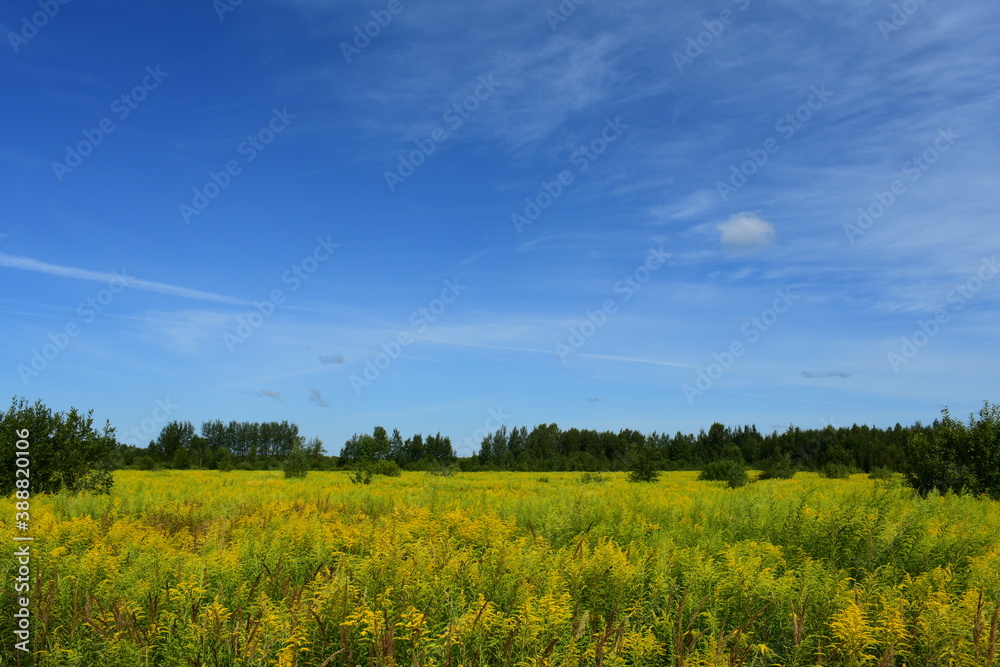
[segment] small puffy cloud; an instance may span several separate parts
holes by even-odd
[[[257,397],[267,397],[276,400],[281,401],[280,392],[272,390],[265,390],[256,392]]]
[[[802,376],[807,379],[828,378],[847,378],[852,376],[852,373],[836,372],[821,372],[803,371]]]
[[[310,400],[320,407],[328,407],[329,403],[323,396],[321,390],[317,388],[310,388]]]
[[[320,362],[326,364],[339,364],[344,363],[344,357],[338,354],[336,355],[320,355],[319,358]]]
[[[720,235],[720,240],[724,248],[729,251],[739,253],[748,253],[761,250],[772,242],[775,236],[775,229],[773,225],[753,213],[743,212],[730,217],[727,221],[715,226]]]

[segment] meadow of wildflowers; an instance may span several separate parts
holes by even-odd
[[[733,490],[718,482],[696,482],[697,472],[666,473],[652,484],[629,484],[622,473],[583,476],[573,473],[477,473],[443,477],[410,472],[367,485],[353,485],[345,472],[312,472],[304,479],[286,480],[277,472],[117,471],[111,496],[59,494],[34,498],[33,655],[8,655],[3,664],[127,667],[142,665],[250,666],[458,665],[941,665],[996,666],[1000,591],[1000,502],[950,495],[921,498],[899,483],[858,475],[839,481],[801,472],[792,480],[766,480]],[[15,566],[8,557],[2,565],[9,582]],[[4,612],[1,631],[10,636],[10,614]]]

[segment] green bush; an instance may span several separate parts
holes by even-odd
[[[640,447],[637,451],[632,454],[628,467],[628,481],[637,483],[640,482],[656,482],[659,477],[659,471],[656,464],[654,453],[650,447]]]
[[[371,471],[373,475],[381,475],[389,477],[399,477],[401,474],[401,470],[398,464],[394,461],[384,459],[380,459],[371,466]]]
[[[829,461],[820,469],[820,475],[825,478],[834,479],[844,479],[850,477],[854,470],[849,466],[843,463]]]
[[[283,465],[284,475],[285,478],[302,478],[306,477],[309,467],[309,456],[307,451],[301,447],[295,447],[286,459]]]
[[[737,488],[746,485],[749,481],[746,465],[742,461],[738,461],[734,459],[722,459],[708,463],[699,474],[698,480],[703,481],[722,481],[727,482],[730,488]]]
[[[373,478],[372,465],[367,462],[359,462],[349,477],[352,483],[357,484],[363,484],[367,485],[371,483]]]
[[[789,479],[793,478],[796,472],[789,455],[785,454],[784,456],[777,457],[773,457],[763,462],[762,468],[757,480],[780,479]]]
[[[869,478],[873,480],[887,480],[895,477],[895,473],[890,468],[878,466],[880,467],[873,467],[869,473]]]
[[[602,483],[606,481],[606,477],[600,473],[588,472],[584,472],[578,479],[579,483],[584,484],[598,483]]]

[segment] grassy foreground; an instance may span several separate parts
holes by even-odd
[[[575,473],[481,473],[446,478],[409,473],[358,487],[343,472],[311,473],[303,480],[284,480],[278,472],[119,471],[112,496],[41,496],[31,501],[34,542],[33,641],[37,665],[222,665],[608,665],[996,665],[1000,589],[1000,503],[953,496],[919,499],[900,484],[866,479],[828,480],[808,473],[731,490],[719,483],[695,482],[696,473],[668,473],[654,484],[628,484],[621,473],[585,485]],[[11,657],[10,613],[3,612],[3,652]],[[4,579],[11,582],[16,565],[3,559]],[[3,529],[11,536],[12,511],[3,513]]]

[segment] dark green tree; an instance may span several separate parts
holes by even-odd
[[[447,465],[454,461],[456,457],[449,436],[442,436],[439,431],[436,435],[429,435],[425,442],[425,455],[433,459],[443,465]]]
[[[306,476],[310,466],[310,456],[308,450],[301,446],[296,446],[286,457],[283,464],[284,478],[303,478]]]
[[[171,421],[163,427],[155,443],[154,453],[166,461],[175,461],[179,450],[190,450],[195,437],[195,430],[192,422]]]
[[[323,453],[323,442],[318,438],[315,437],[308,440],[304,446],[308,454],[311,469],[319,469],[324,466],[323,463],[326,458]]]
[[[968,426],[953,418],[946,407],[942,412],[942,417],[927,433],[913,433],[906,442],[906,479],[922,496],[936,490],[941,493],[951,491],[964,492],[1000,498],[1000,407],[985,402],[978,415],[970,415]]]
[[[652,447],[645,445],[635,445],[630,456],[630,462],[628,468],[628,481],[633,482],[656,482],[660,474],[656,464],[657,460],[656,453]]]
[[[342,464],[349,465],[362,460],[372,460],[374,457],[375,447],[375,443],[372,437],[366,434],[359,435],[354,433],[345,443],[341,451],[340,457]]]
[[[16,476],[18,458],[26,459],[30,493],[55,493],[64,488],[74,492],[89,490],[107,494],[113,486],[111,465],[117,446],[114,429],[108,421],[100,432],[93,427],[93,411],[83,414],[73,408],[64,413],[54,413],[39,400],[31,404],[24,398],[14,397],[10,408],[0,414],[0,493],[6,495],[15,492],[17,480],[26,478]],[[28,456],[20,455],[26,449],[17,447],[18,441],[26,441]]]
[[[967,437],[968,438],[966,454],[976,480],[976,493],[987,495],[1000,500],[1000,405],[993,405],[985,402],[978,415],[970,415]]]
[[[370,458],[374,460],[389,459],[391,454],[391,444],[386,429],[381,426],[375,426],[373,431],[372,440],[372,450]]]
[[[389,440],[389,458],[398,463],[401,462],[405,454],[405,444],[398,428],[394,428],[392,435]]]
[[[404,441],[403,456],[399,462],[404,465],[408,465],[416,463],[424,459],[426,455],[422,434],[416,434]]]

